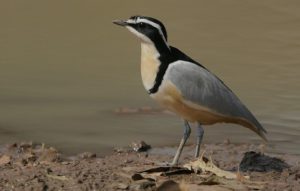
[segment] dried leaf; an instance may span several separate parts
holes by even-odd
[[[208,171],[213,173],[220,177],[224,177],[228,179],[236,179],[237,177],[237,175],[231,172],[227,171],[225,171],[219,168],[213,164],[212,160],[208,160],[202,157],[197,160],[186,164],[183,166],[191,170],[196,170],[196,171],[200,170],[204,171]]]

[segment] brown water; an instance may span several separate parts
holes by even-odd
[[[115,108],[126,106],[131,107],[152,106],[156,107],[156,103],[148,97],[142,86],[139,73],[140,47],[139,42],[127,31],[110,23],[113,19],[124,18],[137,14],[152,16],[161,19],[166,25],[169,36],[169,42],[199,61],[222,79],[233,90],[258,118],[268,131],[268,136],[272,151],[279,152],[300,153],[300,23],[300,1],[197,1],[179,2],[170,0],[166,1],[90,1],[0,1],[0,143],[24,140],[31,140],[51,144],[68,153],[78,152],[88,150],[104,154],[113,147],[127,145],[133,140],[142,139],[154,146],[177,144],[182,133],[181,120],[173,115],[139,115],[119,116],[114,114]],[[260,142],[259,137],[244,128],[232,125],[218,125],[212,128],[206,128],[205,142],[221,142],[227,138],[237,142]]]

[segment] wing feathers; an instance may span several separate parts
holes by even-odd
[[[165,75],[165,78],[171,81],[181,92],[184,98],[190,101],[199,105],[204,106],[216,112],[226,116],[241,118],[247,120],[249,124],[243,123],[243,125],[251,129],[260,135],[263,139],[267,140],[264,135],[265,130],[248,109],[244,105],[232,91],[220,80],[214,75],[204,68],[196,64],[186,61],[182,61],[181,60],[171,63]]]

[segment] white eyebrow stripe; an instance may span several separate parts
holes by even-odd
[[[136,20],[130,19],[129,19],[125,22],[132,24],[136,23]]]
[[[164,41],[167,46],[168,47],[169,47],[167,42],[163,33],[160,25],[156,23],[149,20],[145,19],[138,18],[137,23],[143,22],[148,24],[158,29],[160,34],[162,37]]]
[[[168,48],[170,48],[165,37],[163,33],[160,25],[156,23],[146,19],[138,17],[137,19],[129,19],[125,22],[132,24],[135,24],[143,22],[144,23],[146,23],[152,26],[157,29],[158,29],[159,32],[163,39],[165,44],[166,44]]]

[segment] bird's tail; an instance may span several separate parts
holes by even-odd
[[[238,123],[241,125],[250,129],[256,133],[266,142],[268,142],[268,138],[267,140],[265,133],[266,135],[267,132],[259,122],[258,122],[255,118],[253,122],[251,122],[242,118],[239,118]]]

